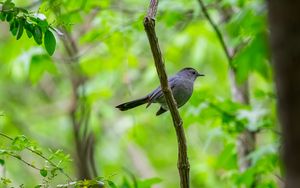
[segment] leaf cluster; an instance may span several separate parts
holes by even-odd
[[[8,22],[11,34],[18,40],[22,37],[25,31],[29,39],[33,37],[35,42],[39,45],[44,44],[45,48],[49,55],[53,55],[56,45],[56,40],[52,32],[56,30],[47,22],[46,17],[42,14],[38,13],[34,14],[23,8],[17,7],[15,5],[11,0],[6,0],[5,2],[1,2],[2,6],[0,13],[0,20]]]
[[[57,151],[49,150],[52,154],[47,158],[42,151],[42,149],[34,142],[23,135],[17,136],[14,138],[12,138],[2,133],[1,132],[1,136],[11,141],[5,148],[1,148],[0,153],[0,165],[5,165],[5,159],[15,158],[29,167],[34,169],[38,171],[42,178],[42,183],[35,187],[48,187],[55,177],[60,173],[65,175],[67,181],[73,180],[64,172],[63,165],[67,162],[71,161],[70,155],[66,154],[61,150],[55,150]],[[22,157],[22,153],[26,151],[30,151],[31,153],[44,160],[44,164],[43,167],[38,167],[34,162],[30,162],[26,159]],[[5,178],[0,181],[6,184],[11,184],[12,180]]]

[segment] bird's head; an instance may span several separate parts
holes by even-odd
[[[197,77],[202,76],[203,76],[205,75],[198,72],[198,71],[193,68],[187,67],[188,68],[184,68],[177,73],[177,75],[182,76],[186,78],[191,79],[193,81],[195,81]]]

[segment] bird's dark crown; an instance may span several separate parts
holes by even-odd
[[[197,71],[193,68],[191,67],[188,67],[184,68],[179,72],[187,70],[192,71],[190,70]]]
[[[177,75],[187,76],[193,78],[194,80],[198,77],[200,76],[204,76],[204,74],[197,73],[199,72],[193,68],[189,67],[185,67],[187,68],[184,68],[177,73]]]

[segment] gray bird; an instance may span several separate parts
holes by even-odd
[[[205,76],[202,74],[198,73],[195,69],[191,68],[185,68],[181,70],[177,73],[177,74],[170,78],[168,80],[169,87],[171,88],[173,95],[177,103],[178,109],[182,106],[188,101],[191,96],[193,92],[193,88],[196,78],[200,76]],[[147,103],[147,104],[146,108],[150,106],[152,103],[159,103],[161,106],[159,110],[158,110],[156,114],[157,116],[167,111],[168,107],[166,102],[162,91],[160,86],[153,91],[149,94],[142,98],[138,99],[128,102],[116,106],[119,110],[124,111],[128,110]]]

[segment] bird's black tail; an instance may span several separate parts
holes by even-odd
[[[148,102],[148,96],[146,96],[146,97],[135,100],[121,104],[115,107],[122,111],[125,111],[133,108],[139,106]]]

